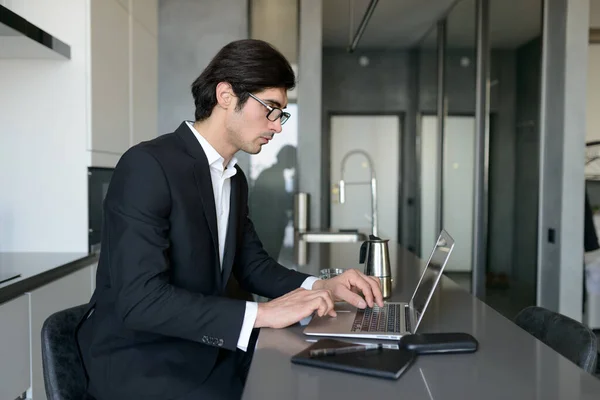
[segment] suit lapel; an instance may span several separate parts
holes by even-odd
[[[204,166],[202,162],[197,162],[194,166],[194,174],[202,203],[209,227],[213,242],[214,247],[217,255],[219,254],[218,249],[218,230],[217,225],[216,210],[210,173],[210,172],[207,162],[206,160]]]
[[[217,263],[219,262],[218,231],[217,225],[216,210],[211,177],[207,158],[202,147],[194,135],[185,122],[183,122],[176,131],[176,134],[184,141],[186,150],[190,155],[196,159],[194,166],[194,176],[204,212],[209,228],[213,243],[214,250],[216,255]],[[217,287],[222,288],[221,273],[216,274],[217,283]],[[220,272],[219,264],[215,265],[218,272]]]
[[[239,171],[231,179],[231,185],[230,208],[227,230],[223,261],[222,284],[224,289],[231,273],[233,263],[236,251],[236,245],[237,221],[239,217],[239,209],[240,205],[239,198],[239,182],[240,176]]]

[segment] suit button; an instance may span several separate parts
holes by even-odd
[[[223,346],[223,340],[221,339],[219,339],[218,344],[219,347]]]
[[[202,338],[202,342],[204,343],[208,343],[208,339],[207,336],[203,336]]]

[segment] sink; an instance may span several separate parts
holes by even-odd
[[[300,240],[310,243],[346,243],[357,242],[367,240],[367,235],[364,234],[357,231],[349,230],[343,230],[339,231],[310,231],[298,233]]]

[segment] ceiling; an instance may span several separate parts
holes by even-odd
[[[383,48],[408,48],[419,41],[437,19],[441,17],[457,0],[379,0],[365,31],[356,49]],[[351,41],[350,31],[354,35],[371,0],[323,0],[323,47],[347,47]]]
[[[434,47],[436,43],[436,32],[431,29],[436,21],[448,13],[447,37],[448,47],[475,47],[475,0],[379,0],[374,12],[358,45],[356,50],[395,48],[405,49],[418,44],[424,47]],[[490,39],[492,48],[515,48],[541,34],[541,0],[490,0]],[[357,29],[371,0],[324,0],[323,5],[323,46],[346,48]],[[350,18],[352,5],[354,18]]]

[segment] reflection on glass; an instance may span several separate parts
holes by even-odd
[[[438,46],[438,27],[436,22],[418,46],[416,58],[418,66],[419,83],[418,88],[418,111],[421,119],[417,124],[420,128],[417,152],[420,162],[418,166],[420,183],[419,207],[420,213],[420,232],[418,253],[420,257],[426,257],[432,249],[439,230],[438,202],[439,194],[437,181],[438,177],[437,170],[437,149],[438,129],[437,125],[438,85],[438,60],[437,56]]]
[[[442,227],[452,234],[456,242],[456,246],[446,268],[446,272],[471,276],[473,265],[472,261],[475,152],[476,36],[476,0],[464,0],[457,3],[449,15],[447,21],[447,42],[444,61],[446,82],[445,86],[446,116],[444,121],[442,179]]]
[[[466,0],[456,3],[446,21],[446,45],[443,53],[444,99],[444,111],[443,132],[440,132],[437,105],[437,86],[435,93],[427,82],[432,80],[437,83],[437,51],[429,44],[434,43],[433,31],[423,43],[420,59],[420,80],[419,109],[421,116],[420,125],[420,162],[421,256],[426,255],[433,246],[440,226],[454,236],[457,244],[445,272],[457,272],[468,277],[464,289],[470,290],[470,276],[472,269],[473,206],[474,186],[475,97],[476,57],[475,0]]]
[[[293,196],[295,185],[294,181],[295,175],[298,137],[297,126],[297,104],[289,104],[287,110],[293,115],[290,119],[282,128],[282,132],[274,136],[273,140],[262,148],[261,152],[250,157],[250,167],[249,214],[264,248],[270,256],[283,265],[293,267]]]
[[[535,292],[537,256],[537,229],[539,174],[539,131],[542,4],[541,0],[520,1],[516,0],[490,0],[490,45],[491,50],[490,69],[490,99],[488,201],[488,235],[486,281],[486,302],[505,316],[512,318],[524,307],[535,304]]]

